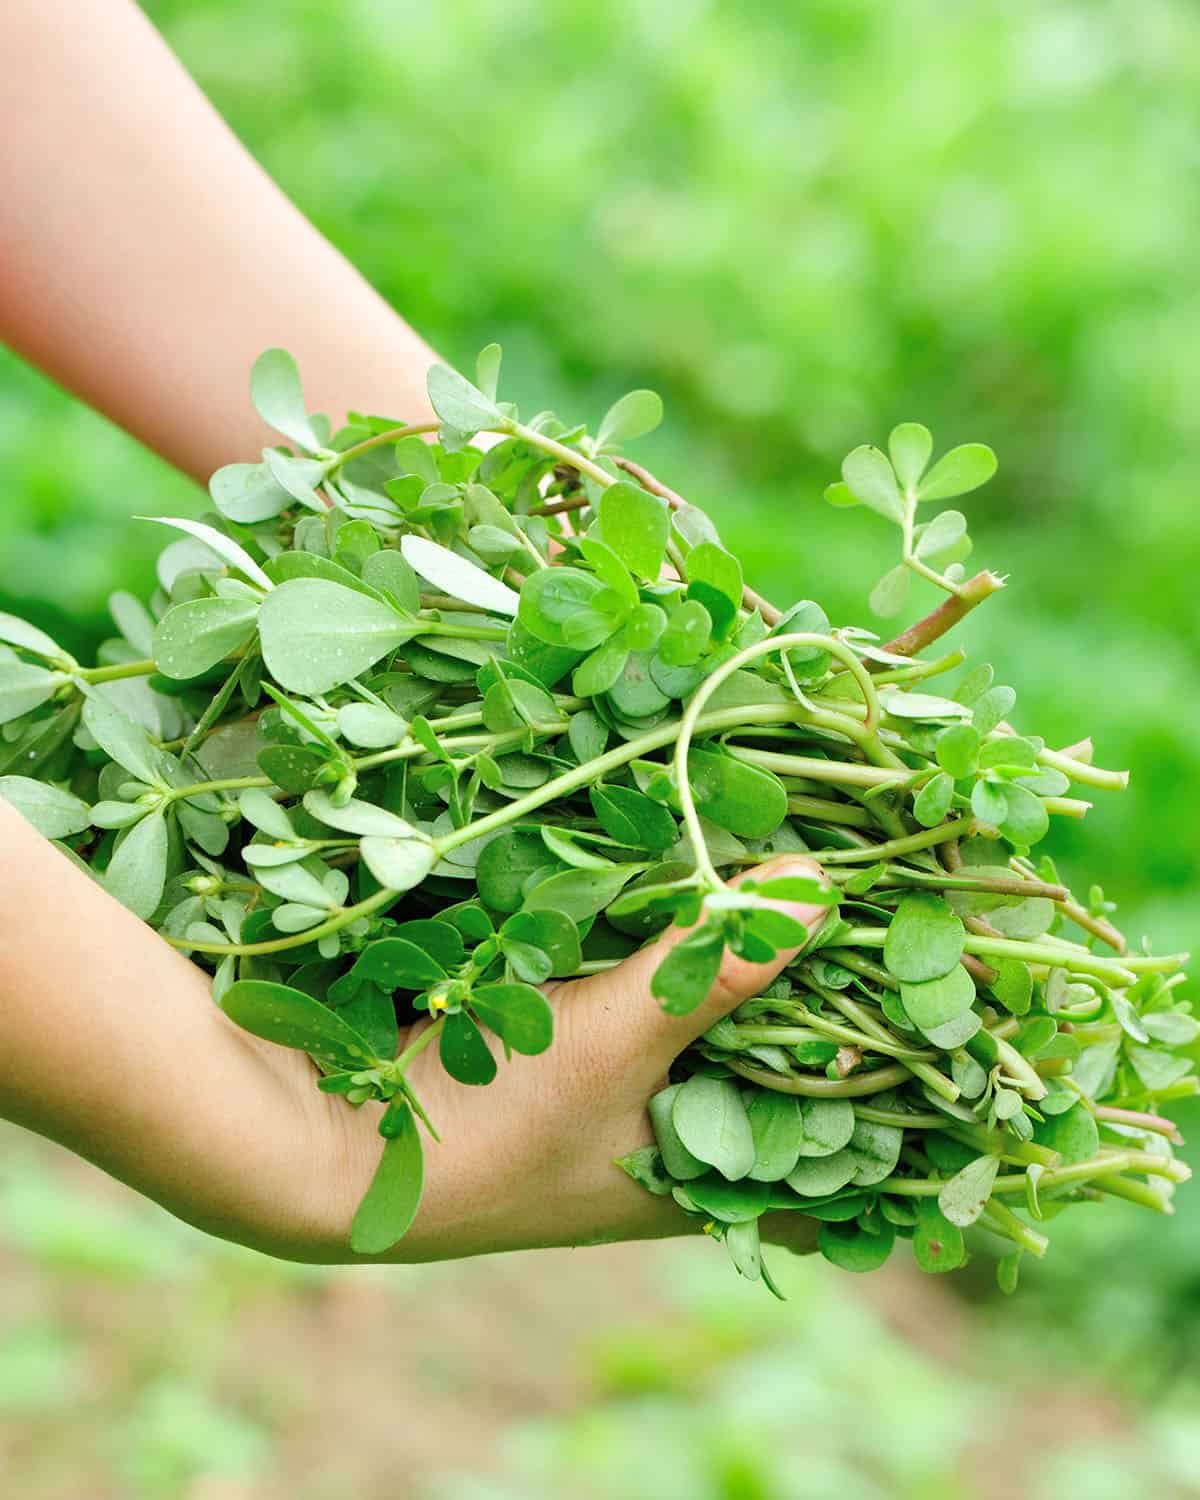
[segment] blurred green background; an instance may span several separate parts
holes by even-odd
[[[491,338],[505,344],[507,393],[524,405],[594,419],[621,390],[648,383],[665,395],[667,424],[635,454],[716,516],[755,585],[779,603],[812,594],[840,621],[870,623],[864,599],[894,543],[874,516],[830,511],[819,498],[846,451],[908,418],[927,422],[941,447],[977,438],[998,449],[1000,476],[968,502],[978,561],[1012,578],[962,634],[1020,693],[1015,722],[1055,743],[1093,734],[1101,762],[1134,767],[1134,786],[1055,839],[1076,883],[1102,882],[1127,929],[1173,947],[1193,945],[1197,899],[1200,390],[1200,12],[1186,0],[973,3],[741,0],[546,0],[340,1],[149,0],[147,9],[242,138],[308,214],[448,359],[465,364]],[[1200,1368],[1200,1192],[1167,1224],[1114,1204],[1065,1236],[1014,1302],[996,1302],[983,1269],[955,1294],[899,1273],[856,1283],[820,1267],[793,1266],[786,1312],[734,1281],[709,1245],[534,1256],[409,1273],[303,1272],[208,1243],[24,1137],[6,1133],[0,1175],[0,1471],[28,1500],[230,1500],[405,1495],[497,1500],[561,1494],[730,1500],[1086,1494],[1093,1500],[1200,1494]],[[81,649],[100,634],[109,591],[148,588],[157,540],[133,513],[201,513],[204,495],[12,359],[0,354],[0,606],[29,614]]]

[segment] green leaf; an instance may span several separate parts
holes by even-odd
[[[845,484],[856,500],[867,505],[878,513],[899,524],[903,514],[903,504],[892,467],[887,458],[880,450],[870,445],[862,445],[851,452],[843,462],[842,473]]]
[[[671,667],[685,667],[697,662],[707,649],[711,639],[713,624],[710,614],[698,600],[690,599],[680,604],[672,611],[658,645],[658,656],[662,662]]]
[[[515,591],[467,559],[434,542],[413,534],[406,534],[401,540],[401,556],[414,570],[441,591],[464,602],[494,613],[512,617],[518,611],[519,597]]]
[[[1099,1133],[1095,1118],[1081,1101],[1064,1112],[1034,1124],[1034,1138],[1037,1143],[1059,1153],[1065,1166],[1094,1157],[1099,1148]]]
[[[444,365],[434,365],[428,372],[427,386],[430,402],[440,421],[461,433],[469,435],[484,429],[505,429],[509,423],[494,401],[456,371]]]
[[[560,911],[547,909],[519,912],[509,917],[499,931],[503,942],[517,942],[530,945],[544,953],[550,961],[550,976],[563,977],[573,974],[581,963],[579,932],[575,922]]]
[[[922,559],[934,558],[957,545],[966,534],[966,517],[958,510],[948,510],[934,517],[922,530],[915,547],[915,555]]]
[[[818,1248],[821,1254],[834,1265],[849,1272],[864,1273],[876,1270],[886,1262],[894,1246],[895,1230],[891,1222],[879,1216],[876,1232],[868,1232],[859,1227],[857,1223],[821,1223],[818,1233]]]
[[[239,980],[233,984],[220,1001],[221,1007],[242,1028],[273,1043],[307,1052],[326,1067],[355,1071],[371,1066],[376,1060],[367,1041],[335,1012],[304,992],[282,984],[257,980]]]
[[[882,1181],[896,1169],[903,1141],[903,1130],[899,1127],[856,1117],[850,1141],[846,1148],[855,1161],[855,1173],[851,1183],[856,1186],[873,1186]]]
[[[447,1073],[459,1082],[469,1085],[481,1086],[492,1082],[498,1071],[496,1062],[482,1034],[473,1019],[465,1011],[446,1015],[439,1043],[440,1060]]]
[[[232,463],[217,469],[209,480],[209,492],[219,513],[236,524],[251,525],[274,518],[292,504],[292,496],[279,483],[266,462],[254,463]]]
[[[938,763],[955,780],[967,777],[975,771],[982,742],[979,731],[970,724],[957,724],[941,733],[936,741],[935,752]]]
[[[996,685],[985,692],[975,700],[972,710],[972,721],[975,728],[981,736],[991,733],[1010,713],[1016,702],[1016,691],[1007,685]]]
[[[360,851],[363,862],[381,885],[396,891],[406,891],[420,884],[432,869],[436,861],[436,853],[433,844],[423,836],[418,834],[408,838],[369,836],[361,838]]]
[[[802,1138],[799,1151],[800,1158],[817,1158],[830,1156],[848,1146],[854,1133],[856,1118],[851,1100],[806,1098],[801,1101]]]
[[[57,662],[67,660],[67,653],[48,635],[36,627],[9,613],[0,612],[0,641],[7,644]]]
[[[913,811],[916,821],[924,827],[933,827],[942,822],[949,811],[954,795],[954,778],[944,772],[930,779],[913,800]]]
[[[91,824],[91,814],[87,804],[69,792],[44,782],[16,775],[0,777],[0,797],[16,810],[42,835],[51,839],[63,839],[84,831]]]
[[[476,359],[476,371],[478,387],[490,401],[495,401],[497,393],[500,369],[502,360],[502,348],[499,343],[491,342],[481,350]]]
[[[623,632],[612,641],[593,650],[575,670],[572,676],[572,690],[577,697],[592,697],[608,691],[620,678],[625,669],[629,655],[628,647],[621,643],[624,636]]]
[[[1049,829],[1049,815],[1041,799],[1026,788],[1016,783],[1010,783],[1005,789],[1006,812],[999,829],[1009,841],[1018,847],[1029,847],[1044,838]]]
[[[849,1150],[844,1148],[833,1153],[817,1157],[801,1157],[786,1179],[788,1186],[803,1197],[821,1197],[837,1192],[852,1181],[859,1167],[858,1158]]]
[[[912,574],[906,563],[900,563],[883,575],[869,594],[868,604],[873,613],[881,618],[892,618],[902,610],[908,599]]]
[[[652,432],[660,425],[663,415],[663,402],[656,392],[646,389],[638,389],[623,396],[610,408],[602,420],[597,433],[596,442],[598,450],[614,447]]]
[[[36,665],[10,659],[0,662],[0,725],[11,722],[47,702],[64,679],[61,675]]]
[[[705,1001],[716,980],[724,950],[724,935],[720,928],[705,926],[695,930],[674,945],[656,969],[651,982],[651,992],[668,1014],[678,1016],[688,1015]]]
[[[849,508],[862,503],[844,482],[837,482],[827,486],[822,495],[828,503],[837,508]]]
[[[750,1094],[746,1107],[755,1146],[755,1162],[748,1175],[752,1179],[763,1182],[781,1181],[793,1170],[800,1156],[805,1134],[801,1121],[800,1101],[797,1097],[765,1089],[758,1089]]]
[[[531,911],[549,909],[558,911],[579,924],[603,910],[637,871],[637,866],[625,865],[602,870],[586,869],[570,869],[553,875],[537,884],[524,900],[524,909]]]
[[[738,1180],[748,1175],[755,1163],[756,1155],[753,1133],[739,1089],[731,1081],[694,1074],[682,1084],[673,1104],[672,1117],[676,1131],[685,1148],[695,1157],[714,1167],[729,1181]]]
[[[702,1176],[709,1170],[708,1164],[693,1155],[684,1145],[674,1125],[673,1116],[674,1104],[682,1085],[674,1083],[651,1097],[648,1108],[663,1166],[671,1178],[679,1182],[689,1181]]]
[[[889,686],[880,692],[881,705],[888,715],[909,720],[919,720],[932,723],[959,720],[970,716],[970,710],[956,701],[929,694],[907,691]]]
[[[367,703],[352,703],[341,706],[337,713],[338,731],[347,742],[364,749],[383,749],[397,747],[404,738],[407,727],[405,720],[387,708]]]
[[[365,561],[362,568],[362,582],[374,589],[390,594],[403,611],[416,614],[420,607],[420,588],[414,570],[398,550],[386,548],[370,555]]]
[[[938,1208],[950,1223],[961,1229],[969,1227],[977,1221],[984,1211],[999,1169],[999,1157],[992,1155],[983,1155],[970,1162],[955,1174],[940,1190],[937,1200]]]
[[[1008,815],[1008,787],[981,780],[972,787],[971,798],[972,813],[983,823],[998,828],[1004,823]]]
[[[909,983],[918,983],[947,975],[957,966],[965,944],[965,930],[961,921],[943,900],[928,893],[912,893],[902,898],[888,928],[883,949],[885,965],[895,977]]]
[[[710,821],[742,838],[764,838],[775,832],[787,816],[787,794],[782,782],[771,772],[739,760],[731,755],[709,750],[691,749],[688,756],[688,776],[697,808]]]
[[[547,999],[536,989],[522,982],[481,985],[472,991],[470,1004],[477,1017],[517,1052],[527,1055],[536,1055],[546,1050],[551,1044],[554,1026],[553,1013]]]
[[[589,799],[600,825],[609,836],[631,847],[659,851],[671,848],[678,839],[678,829],[674,818],[666,807],[634,789],[616,785],[599,784],[589,789]]]
[[[921,502],[949,499],[976,489],[989,480],[996,473],[997,461],[994,452],[983,444],[972,443],[959,446],[946,453],[927,474],[917,490],[917,497]]]
[[[896,425],[889,437],[889,453],[893,468],[901,486],[908,490],[915,489],[928,463],[932,450],[933,439],[928,429],[921,424],[909,422]]]
[[[701,1209],[723,1223],[742,1224],[757,1219],[766,1208],[768,1196],[767,1183],[745,1177],[738,1181],[729,1181],[710,1173],[703,1179],[688,1182],[688,1197]]]
[[[251,600],[231,598],[209,597],[180,603],[170,608],[154,630],[153,656],[161,672],[167,677],[183,680],[201,675],[243,647],[253,637],[259,605]]]
[[[165,787],[168,763],[163,753],[150,740],[144,729],[125,715],[101,692],[92,689],[88,694],[83,711],[84,725],[100,747],[111,759],[132,773],[138,779],[150,784]]]
[[[919,1198],[916,1205],[917,1223],[913,1239],[914,1257],[920,1269],[933,1274],[954,1270],[965,1262],[966,1254],[961,1228],[945,1217],[935,1198]]]
[[[423,837],[406,820],[376,804],[354,797],[339,804],[325,791],[318,789],[306,793],[303,800],[305,809],[314,817],[334,829],[358,835],[406,839]]]
[[[533,636],[552,645],[565,646],[569,644],[566,633],[567,622],[582,611],[591,609],[598,595],[604,592],[605,584],[593,574],[567,566],[557,566],[540,570],[528,578],[521,590],[518,617],[521,623]]]
[[[264,600],[258,621],[263,655],[269,672],[286,690],[306,695],[320,694],[353,679],[414,635],[419,627],[387,605],[351,589],[316,578],[298,578],[280,585]]]
[[[369,981],[389,991],[399,988],[422,991],[448,978],[447,970],[435,956],[409,938],[388,936],[370,943],[359,956],[352,971],[355,978],[361,981]]]
[[[674,1185],[657,1146],[647,1145],[616,1159],[614,1164],[619,1167],[634,1181],[655,1196],[662,1197],[670,1196]]]
[[[599,504],[600,533],[603,540],[635,575],[651,581],[657,580],[664,559],[670,524],[668,509],[664,501],[638,486],[622,481],[612,485],[602,493]]]
[[[109,612],[122,636],[142,656],[151,656],[155,621],[145,606],[133,594],[119,589],[110,595],[108,601]]]
[[[412,1110],[406,1101],[398,1099],[392,1102],[385,1118],[388,1122],[388,1133],[381,1158],[371,1183],[354,1216],[350,1237],[351,1250],[361,1255],[383,1254],[404,1236],[415,1218],[423,1191],[423,1151]]]
[[[956,962],[946,975],[921,982],[901,982],[901,998],[905,1011],[914,1025],[923,1031],[943,1026],[971,1010],[976,997],[974,981],[965,968]]]
[[[741,606],[743,590],[742,569],[737,559],[723,548],[711,542],[703,542],[693,548],[687,555],[686,566],[689,585],[703,584],[725,598],[736,609]]]
[[[265,350],[258,358],[252,369],[250,384],[251,398],[256,410],[268,425],[288,438],[299,447],[311,452],[319,449],[322,445],[309,420],[304,404],[299,373],[294,358],[280,347]]]
[[[992,994],[1011,1014],[1021,1016],[1029,1010],[1032,997],[1032,976],[1027,965],[1014,958],[1003,958],[996,963],[997,978],[990,987]]]
[[[239,571],[256,586],[268,591],[273,587],[270,578],[240,545],[221,532],[204,523],[181,518],[155,517],[135,517],[186,532],[201,542],[221,561],[234,570]]]

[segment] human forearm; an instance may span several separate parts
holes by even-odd
[[[233,136],[131,0],[9,0],[0,10],[0,51],[5,57],[5,127],[0,139],[0,337],[177,466],[202,479],[223,462],[249,458],[278,437],[257,421],[245,396],[249,367],[261,349],[280,343],[294,352],[304,373],[309,404],[340,422],[348,402],[415,421],[430,415],[423,385],[431,351],[285,197]]]
[[[209,1231],[298,1258],[322,1258],[322,1160],[316,1160],[306,1098],[294,1085],[295,1059],[239,1031],[210,999],[206,977],[74,867],[0,798],[0,1115],[61,1142]]]

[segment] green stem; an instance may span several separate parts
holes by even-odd
[[[995,1232],[1010,1240],[1038,1258],[1044,1257],[1050,1243],[1047,1237],[1029,1226],[1005,1205],[998,1202],[990,1202],[982,1217],[983,1222]]]
[[[1130,774],[1126,771],[1112,771],[1087,764],[1059,752],[1043,749],[1037,754],[1037,760],[1043,765],[1059,770],[1073,782],[1107,790],[1124,790],[1128,785]]]
[[[169,945],[189,953],[196,952],[224,957],[231,954],[242,956],[257,956],[277,953],[315,941],[339,931],[360,918],[367,917],[393,903],[401,892],[385,887],[356,905],[342,909],[324,922],[300,933],[277,939],[248,944],[223,944],[187,941],[159,933]]]
[[[879,719],[879,703],[871,678],[859,659],[844,643],[814,632],[796,632],[769,638],[745,648],[726,661],[706,678],[689,701],[680,723],[673,757],[677,792],[685,826],[690,837],[699,871],[713,890],[722,885],[708,852],[690,784],[687,761],[689,749],[705,705],[715,690],[735,672],[749,663],[769,653],[801,647],[817,647],[842,660],[859,685],[868,712],[863,729],[874,739]]]
[[[593,479],[602,488],[607,488],[617,482],[614,477],[585,456],[561,443],[518,422],[513,422],[510,427],[500,430],[509,435],[515,435]]]
[[[729,753],[740,759],[784,775],[793,775],[831,784],[865,787],[887,786],[901,787],[913,774],[906,768],[900,773],[893,769],[850,762],[838,762],[820,758],[794,755],[728,744]],[[788,720],[794,720],[797,714],[793,711]]]
[[[910,1075],[908,1068],[899,1064],[838,1080],[807,1077],[796,1074],[781,1074],[769,1069],[756,1067],[731,1057],[727,1059],[727,1066],[738,1075],[773,1091],[814,1098],[854,1098],[882,1092],[906,1081]]]
[[[434,420],[420,423],[399,426],[374,435],[338,453],[326,466],[326,478],[335,473],[348,462],[357,457],[378,447],[397,442],[404,437],[411,435],[420,435],[438,431],[441,425],[439,421]]]
[[[423,1029],[420,1033],[394,1060],[390,1065],[390,1070],[397,1075],[402,1074],[410,1062],[435,1040],[444,1028],[446,1018],[443,1014]]]
[[[978,828],[974,819],[964,818],[881,843],[854,849],[834,849],[813,851],[813,858],[826,865],[871,863],[947,843],[955,842],[971,835]]]
[[[971,934],[966,937],[965,951],[975,955],[1018,958],[1023,961],[1063,967],[1107,979],[1116,979],[1124,983],[1133,983],[1137,973],[1169,973],[1179,968],[1187,960],[1188,954],[1156,956],[1132,956],[1119,961],[1091,954],[1086,949],[1065,945],[1061,948],[1049,943],[987,937]],[[883,927],[853,927],[841,940],[841,946],[883,947],[887,930]]]
[[[851,803],[840,802],[803,795],[789,795],[787,805],[789,814],[810,820],[826,823],[866,828],[876,827],[876,820],[868,810]]]
[[[443,853],[505,826],[648,753],[673,743],[679,731],[678,724],[672,721],[658,727],[552,779],[506,806],[440,838],[437,843]],[[717,711],[705,717],[696,727],[706,733],[749,723],[783,723],[792,721],[799,710],[797,705],[766,704],[735,707]]]
[[[132,662],[100,667],[78,669],[74,674],[91,685],[137,677],[150,675],[158,671],[157,663],[151,659],[144,659]]]

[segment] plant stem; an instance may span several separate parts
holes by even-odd
[[[371,436],[347,449],[339,451],[335,458],[328,463],[326,470],[326,478],[335,473],[348,462],[362,454],[381,446],[394,443],[407,436],[425,434],[438,431],[441,425],[440,421],[432,420],[425,422],[399,426]]]
[[[816,757],[796,756],[732,744],[726,746],[731,754],[742,760],[785,775],[794,775],[831,784],[865,787],[886,786],[902,786],[911,774],[906,768],[900,773],[892,769],[849,762],[837,762]],[[789,719],[796,718],[799,710],[798,704]]]
[[[513,422],[506,429],[496,429],[508,435],[514,435],[545,452],[590,478],[602,488],[607,488],[616,482],[613,476],[584,455],[548,436],[517,422]]]
[[[910,657],[914,656],[938,639],[965,617],[973,608],[1004,587],[1004,580],[986,569],[959,586],[956,594],[946,600],[928,615],[887,643],[883,649],[892,654]]]
[[[1061,948],[1043,940],[1039,942],[967,935],[964,951],[982,956],[1013,957],[1028,962],[1059,966],[1127,984],[1134,982],[1137,973],[1171,973],[1185,962],[1188,955],[1138,956],[1127,957],[1121,962],[1095,955],[1080,947],[1064,944]],[[883,947],[887,928],[863,926],[853,928],[841,938],[842,946]]]
[[[507,825],[647,753],[673,743],[679,731],[678,723],[673,721],[657,727],[547,782],[506,806],[439,838],[438,846],[443,853]],[[800,710],[794,704],[766,704],[736,707],[720,710],[704,717],[696,727],[703,732],[713,732],[749,723],[784,723],[792,721]]]
[[[971,835],[978,828],[973,818],[961,818],[935,827],[877,844],[853,849],[834,849],[813,851],[813,858],[826,865],[871,863],[962,839]]]
[[[157,663],[151,659],[142,659],[134,662],[78,669],[73,674],[91,685],[137,677],[150,675],[158,671]]]
[[[721,882],[709,855],[691,789],[687,763],[688,752],[705,704],[717,688],[740,668],[766,654],[801,647],[818,647],[841,659],[855,678],[861,690],[866,708],[865,733],[874,739],[879,719],[879,704],[870,675],[848,646],[830,637],[811,632],[797,632],[769,638],[745,648],[723,663],[704,680],[688,702],[679,726],[673,758],[677,791],[684,821],[700,871],[712,889],[718,888]]]
[[[446,1018],[443,1014],[424,1028],[419,1034],[394,1060],[390,1066],[395,1073],[401,1074],[412,1060],[435,1040],[444,1028]]]
[[[356,905],[341,910],[319,925],[285,937],[248,944],[223,944],[189,941],[159,933],[169,945],[187,952],[199,952],[223,957],[232,954],[243,956],[258,956],[280,952],[315,941],[339,931],[360,918],[367,917],[393,903],[401,892],[388,888],[384,888]]]
[[[764,1067],[757,1067],[729,1057],[726,1064],[738,1075],[773,1091],[815,1098],[854,1098],[882,1092],[906,1081],[910,1070],[899,1064],[839,1080],[804,1077],[797,1074],[780,1074]]]

